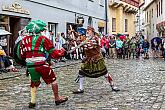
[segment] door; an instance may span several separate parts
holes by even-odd
[[[18,35],[18,31],[21,29],[20,24],[20,18],[12,17],[10,17],[9,22],[10,27],[10,31],[11,35],[9,39],[9,45],[8,43],[9,47],[9,55],[12,56],[13,56],[13,48],[15,44],[14,43]]]
[[[9,39],[9,45],[8,43],[9,47],[9,55],[12,56],[13,56],[13,53],[15,42],[18,36],[18,32],[24,28],[28,23],[30,20],[29,18],[13,17],[15,16],[9,18],[10,32],[11,33],[12,33]]]

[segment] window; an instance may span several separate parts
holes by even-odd
[[[125,32],[128,32],[128,21],[129,20],[125,19]]]
[[[153,8],[152,10],[152,19],[153,17]]]
[[[147,13],[145,13],[145,22],[147,22]]]
[[[8,23],[9,17],[4,15],[0,15],[0,27],[3,26],[7,24],[10,24]],[[27,25],[27,24],[26,23],[26,25]],[[7,27],[8,27],[9,26],[7,26]],[[5,26],[5,27],[6,27],[6,26]]]
[[[116,18],[112,18],[112,32],[116,32]]]
[[[154,32],[154,23],[153,25],[153,34]]]
[[[48,22],[48,30],[52,32],[54,35],[54,37],[57,36],[57,25],[59,24],[55,23],[52,23]],[[52,38],[52,40],[53,40],[53,39]]]
[[[148,22],[148,10],[147,12],[147,24]]]
[[[149,22],[151,22],[151,19],[152,13],[150,9],[149,16]]]

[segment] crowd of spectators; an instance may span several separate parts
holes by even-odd
[[[125,35],[117,34],[119,35],[104,35],[96,33],[100,40],[100,45],[102,54],[105,58],[120,59],[139,59],[141,55],[143,57],[141,58],[148,59],[152,56],[154,58],[158,58],[162,56],[164,59],[165,61],[165,40],[161,40],[161,44],[159,41],[159,44],[156,40],[150,41],[142,35],[136,35],[130,38],[129,36]],[[68,31],[68,33],[66,36],[63,32],[61,33],[59,32],[55,38],[55,34],[51,31],[46,31],[42,33],[44,35],[50,39],[54,45],[56,49],[61,49],[62,47],[66,49],[67,51],[73,49],[83,41],[87,37],[84,35],[79,34],[76,32]],[[9,71],[18,72],[18,68],[17,70],[13,65],[13,59],[6,55],[5,50],[1,45],[0,47],[0,73]],[[84,50],[82,46],[66,56],[61,58],[61,59],[54,61],[57,62],[64,62],[67,60],[76,60],[80,59],[82,60],[84,56]],[[49,62],[50,59],[47,53],[45,57],[46,57]],[[72,38],[73,36],[77,38],[76,43]]]

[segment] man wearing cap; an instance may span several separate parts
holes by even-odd
[[[29,35],[28,35],[21,40],[21,41],[17,43],[15,49],[16,53],[15,58],[17,62],[22,64],[23,65],[27,66],[27,69],[31,77],[31,100],[29,104],[29,108],[34,108],[36,105],[36,99],[37,89],[39,86],[41,82],[40,79],[42,77],[46,84],[51,84],[55,99],[55,104],[58,105],[68,100],[68,98],[67,97],[59,96],[58,91],[58,85],[56,81],[56,73],[54,73],[50,66],[46,62],[46,60],[45,55],[47,51],[51,57],[55,59],[57,59],[65,55],[65,51],[63,48],[60,50],[55,49],[52,42],[46,37],[41,34],[45,29],[46,25],[47,24],[40,20],[32,20],[26,27],[26,31],[27,31]]]

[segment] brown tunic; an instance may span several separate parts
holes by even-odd
[[[86,56],[83,60],[81,66],[81,70],[79,70],[79,74],[82,75],[92,78],[96,78],[104,75],[107,73],[107,69],[105,65],[104,59],[100,51],[100,46],[98,45],[98,41],[90,41],[92,42],[88,41],[91,43],[87,43],[84,50],[85,52],[85,56]],[[93,39],[97,40],[96,38]]]

